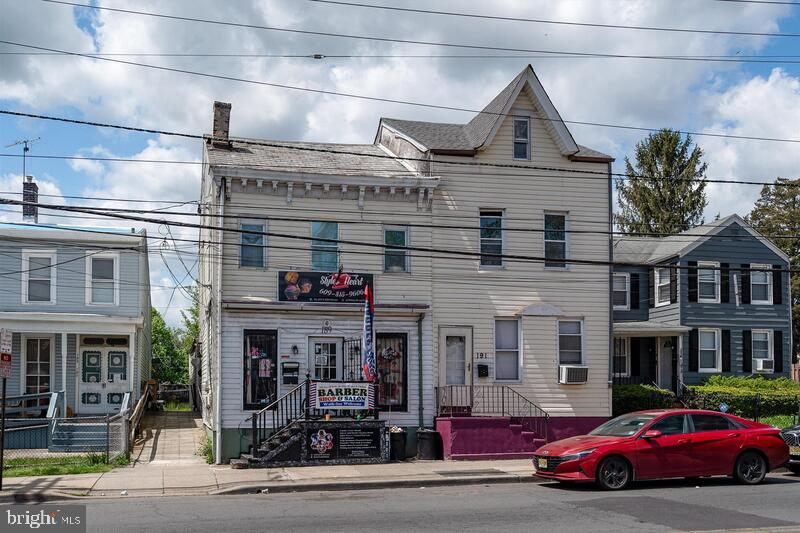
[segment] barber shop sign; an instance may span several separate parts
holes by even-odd
[[[374,409],[375,403],[374,387],[368,383],[324,382],[319,381],[310,383],[310,405],[312,409],[320,409],[369,410]]]

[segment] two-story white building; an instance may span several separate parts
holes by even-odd
[[[216,457],[221,461],[236,456],[250,445],[248,418],[306,379],[360,380],[363,285],[374,287],[378,394],[381,418],[410,431],[412,451],[416,427],[435,427],[443,437],[445,456],[457,458],[528,456],[540,442],[585,430],[610,416],[609,357],[612,322],[610,300],[610,157],[576,144],[529,65],[468,124],[447,124],[382,118],[373,144],[325,144],[230,138],[230,104],[215,103],[213,136],[205,142],[201,208],[205,227],[200,237],[202,400],[205,425],[214,436]]]

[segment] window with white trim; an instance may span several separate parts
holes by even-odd
[[[720,334],[720,330],[714,329],[700,329],[698,333],[699,347],[699,372],[719,372],[721,369],[721,357]]]
[[[552,213],[545,213],[544,218],[544,237],[545,259],[545,268],[566,268],[567,248],[566,221],[566,214]]]
[[[56,299],[56,252],[52,251],[22,251],[22,294],[24,303],[44,304],[55,303]]]
[[[655,300],[656,306],[669,304],[671,300],[670,298],[671,294],[670,279],[670,269],[668,268],[660,267],[655,269]]]
[[[698,262],[697,278],[698,284],[698,302],[713,303],[720,303],[720,271],[718,262]],[[713,267],[711,268],[703,268],[705,267]]]
[[[384,272],[408,272],[408,252],[406,249],[384,248]],[[404,247],[408,247],[408,228],[404,227],[384,227],[384,244]]]
[[[87,257],[87,296],[86,300],[88,304],[99,305],[116,305],[118,302],[118,279],[119,257],[115,254],[92,254]]]
[[[612,300],[614,309],[622,310],[626,310],[630,308],[630,273],[614,273],[612,283]]]
[[[339,240],[339,230],[337,222],[323,221],[313,221],[311,224],[312,239],[327,239],[325,240],[312,240],[311,251],[311,268],[315,271],[334,272],[338,270],[339,260],[338,242],[330,242]]]
[[[583,322],[579,320],[558,320],[558,342],[559,364],[564,365],[579,365],[583,363]]]
[[[25,338],[24,386],[25,394],[36,394],[51,392],[51,373],[52,343],[50,338]]]
[[[514,143],[513,148],[513,153],[514,159],[526,160],[530,160],[530,119],[526,117],[514,117],[513,124]]]
[[[753,264],[751,267],[750,277],[751,283],[751,303],[756,304],[772,304],[772,274],[770,265],[760,264]]]
[[[520,355],[519,344],[519,320],[513,319],[495,319],[495,379],[499,381],[502,380],[519,380]]]
[[[480,267],[503,267],[503,218],[504,214],[502,210],[481,209],[479,213],[480,217]]]
[[[253,220],[245,220],[240,223],[241,236],[240,251],[240,267],[264,268],[266,264],[266,252],[265,239],[266,225],[265,221]],[[252,233],[243,233],[245,232],[254,232]]]
[[[626,377],[630,376],[630,338],[626,337],[614,337],[614,351],[612,363],[613,376]]]
[[[752,352],[752,356],[753,360],[760,359],[772,360],[773,359],[771,330],[753,330],[751,334]]]

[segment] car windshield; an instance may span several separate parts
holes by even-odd
[[[656,416],[652,415],[634,414],[636,415],[624,415],[613,419],[601,425],[589,433],[589,435],[602,436],[632,436]]]

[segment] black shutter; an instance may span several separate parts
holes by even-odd
[[[640,359],[640,338],[630,338],[630,350],[631,376],[640,376],[641,372],[640,367],[641,360]]]
[[[775,330],[773,338],[774,364],[774,372],[778,373],[783,372],[783,332],[780,330]]]
[[[773,265],[772,279],[773,289],[773,304],[778,305],[782,304],[782,265]]]
[[[744,304],[750,304],[751,300],[750,268],[750,264],[741,264],[741,302]]]
[[[655,271],[652,267],[649,271],[649,307],[651,308],[655,307]]]
[[[720,263],[720,299],[721,303],[730,303],[730,269],[728,263]]]
[[[670,268],[670,303],[677,303],[677,298],[678,290],[677,286],[678,276],[678,269],[676,264],[676,268]]]
[[[632,273],[630,276],[630,309],[640,309],[640,275],[637,273]]]
[[[688,261],[688,302],[698,302],[698,282],[697,261]]]
[[[742,355],[743,359],[742,364],[742,371],[746,373],[752,373],[752,334],[750,330],[742,330]]]
[[[697,372],[699,369],[699,348],[698,329],[692,329],[689,333],[689,372]]]
[[[722,369],[721,367],[722,372],[731,372],[731,331],[727,329],[723,329],[722,332]]]

